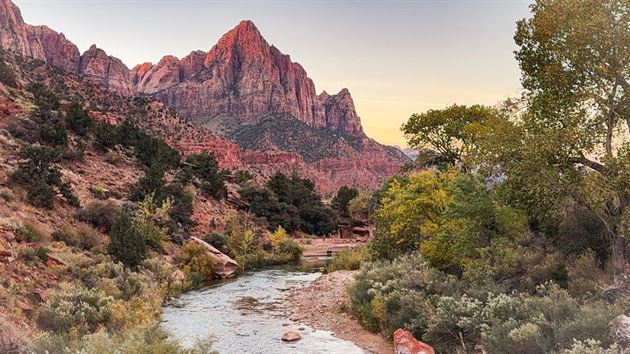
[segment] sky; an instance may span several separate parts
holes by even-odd
[[[246,18],[252,20],[267,40],[304,67],[315,83],[317,91],[337,92],[344,87],[350,90],[366,133],[381,143],[406,146],[400,127],[412,114],[445,107],[452,104],[494,104],[519,93],[520,74],[513,52],[516,48],[513,39],[517,20],[529,16],[529,0],[245,0],[13,0],[21,9],[26,22],[34,25],[45,24],[57,31],[62,32],[83,51],[94,43],[130,66],[149,61],[156,63],[163,55],[170,54],[181,58],[193,50],[209,50],[223,34]]]

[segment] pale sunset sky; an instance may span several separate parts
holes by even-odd
[[[29,24],[44,24],[64,34],[84,52],[93,42],[129,66],[148,61],[156,63],[163,55],[171,54],[181,58],[193,50],[209,50],[223,34],[244,19],[252,19],[266,39],[303,66],[314,81],[318,92],[335,93],[346,86],[351,92],[366,133],[382,143],[404,146],[405,142],[399,127],[412,114],[453,104],[494,104],[519,92],[519,70],[513,54],[515,47],[513,40],[517,20],[529,16],[529,0],[396,0],[389,1],[277,0],[242,1],[191,0],[14,0]]]

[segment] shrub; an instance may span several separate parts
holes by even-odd
[[[351,249],[347,249],[343,250],[336,254],[332,261],[326,265],[325,270],[328,272],[332,272],[338,270],[355,270],[359,269],[363,261],[367,260],[369,256],[369,250],[367,246],[360,246]]]
[[[88,223],[104,232],[108,232],[111,228],[117,216],[120,212],[120,209],[116,203],[112,201],[95,201],[88,204],[83,208],[79,209],[76,214],[78,220]]]
[[[60,171],[53,163],[59,160],[59,152],[49,148],[32,146],[24,149],[20,153],[22,160],[12,175],[12,179],[23,186],[27,191],[27,198],[30,204],[37,207],[42,207],[50,209],[53,207],[53,199],[57,194],[61,194],[65,198],[67,202],[74,206],[80,206],[79,201],[74,194],[69,184],[62,181]]]
[[[288,241],[288,237],[287,233],[280,225],[271,235],[270,237],[272,246],[275,250],[279,250],[282,244]]]
[[[204,282],[213,279],[217,264],[215,260],[207,255],[206,250],[203,246],[195,242],[188,242],[183,247],[180,253],[176,258],[176,262],[178,266],[184,273],[190,286],[194,288],[199,286]]]
[[[47,240],[48,236],[44,230],[39,225],[32,221],[26,221],[19,226],[14,230],[17,235],[25,242],[42,242]]]
[[[204,236],[203,240],[208,243],[225,253],[226,251],[227,253],[227,241],[226,237],[220,234],[213,232],[212,232],[205,236]]]
[[[12,87],[16,87],[17,85],[17,81],[16,76],[12,68],[5,62],[4,57],[0,57],[0,82],[1,82],[7,86]]]
[[[75,101],[70,104],[66,110],[66,126],[77,134],[81,136],[85,136],[89,133],[92,128],[93,124],[93,120],[88,114],[82,107],[80,103]]]
[[[292,240],[289,239],[280,244],[279,251],[280,255],[284,256],[285,260],[283,259],[284,262],[298,262],[303,254],[303,248],[299,244]]]
[[[107,325],[111,317],[111,310],[108,306],[112,303],[112,298],[104,296],[101,292],[95,290],[78,287],[65,291],[54,293],[43,306],[39,309],[37,317],[37,323],[44,329],[52,331],[56,333],[67,333],[74,331],[81,334],[92,333],[98,329]]]
[[[213,153],[203,152],[204,153],[190,155],[186,160],[186,167],[184,167],[190,171],[190,174],[198,178],[202,190],[212,196],[218,199],[223,197],[226,192],[224,182],[226,172],[220,170],[218,163]]]
[[[34,95],[35,99],[35,103],[40,109],[49,110],[57,110],[60,106],[59,100],[57,96],[51,91],[42,84],[35,82],[29,84],[26,89]]]
[[[47,353],[97,353],[101,354],[140,353],[199,354],[217,354],[210,350],[211,341],[203,341],[190,348],[183,348],[174,340],[170,338],[167,332],[156,326],[125,330],[118,333],[110,333],[106,331],[100,331],[96,333],[76,338],[66,334],[58,334],[50,332],[46,332],[37,338],[35,345],[38,352]]]
[[[82,249],[87,250],[91,250],[96,247],[100,245],[102,241],[102,237],[100,233],[91,226],[87,224],[80,223],[77,229],[76,237],[77,241],[76,247],[77,246]]]
[[[110,239],[107,250],[109,254],[113,256],[117,260],[129,267],[136,267],[140,262],[146,258],[148,251],[148,247],[146,239],[140,232],[134,223],[131,217],[122,211],[117,217],[109,233]]]

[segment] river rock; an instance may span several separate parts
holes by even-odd
[[[396,354],[435,354],[435,353],[432,347],[422,342],[417,340],[409,331],[403,329],[399,329],[394,332],[394,348]]]
[[[296,332],[292,331],[290,331],[285,333],[284,333],[281,338],[283,341],[290,342],[296,341],[301,339],[302,338],[300,334]]]

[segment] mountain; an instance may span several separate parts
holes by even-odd
[[[226,33],[205,56],[196,51],[179,61],[171,56],[164,57],[156,66],[148,63],[132,69],[137,92],[154,95],[179,112],[202,123],[212,122],[211,126],[220,126],[228,131],[241,124],[253,121],[269,113],[288,113],[310,126],[361,136],[364,134],[349,91],[345,89],[336,95],[329,95],[325,92],[317,96],[314,84],[300,64],[291,61],[289,56],[282,53],[275,47],[268,44],[252,21],[243,21],[233,29]]]
[[[196,50],[181,59],[166,55],[157,64],[143,63],[130,69],[121,61],[94,45],[82,54],[64,35],[44,26],[32,26],[23,21],[19,8],[9,0],[0,0],[0,44],[4,50],[41,60],[83,80],[99,85],[121,97],[144,97],[158,100],[188,120],[190,129],[180,130],[168,126],[170,119],[159,123],[163,126],[146,125],[153,129],[173,132],[165,135],[167,142],[185,154],[207,150],[214,152],[226,166],[242,166],[266,176],[275,171],[296,172],[313,179],[322,193],[331,194],[343,184],[372,189],[398,170],[408,158],[399,151],[382,145],[365,135],[350,92],[346,88],[336,94],[316,93],[315,86],[303,67],[265,40],[252,21],[243,21],[227,33],[207,52]],[[242,151],[234,152],[234,144],[210,132],[220,134],[235,141]]]

